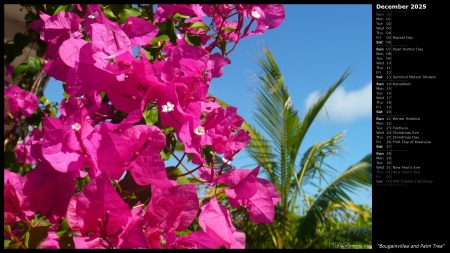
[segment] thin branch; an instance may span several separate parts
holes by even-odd
[[[178,160],[181,165],[189,174],[193,172],[192,170],[192,172],[188,169],[185,164],[181,162],[183,161],[179,159],[172,150],[170,150],[166,145],[165,149],[167,149],[174,157],[174,158]],[[191,174],[192,177],[201,182],[208,182],[205,180],[203,180],[199,178],[194,175]],[[197,167],[194,171],[198,169]]]
[[[23,242],[18,239],[11,231],[8,226],[5,225],[4,227],[4,231],[8,233],[14,240],[15,241],[20,244],[20,248],[24,249],[28,249],[27,248],[23,243]]]

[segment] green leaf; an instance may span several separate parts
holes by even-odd
[[[168,36],[164,34],[159,36],[158,36],[153,39],[150,43],[151,45],[155,45],[159,42],[162,41],[168,41],[170,40],[169,36]]]
[[[139,9],[133,8],[129,8],[131,9],[124,9],[118,14],[119,18],[119,23],[125,23],[128,17],[133,16],[133,17],[137,17],[141,15],[141,13]]]
[[[208,166],[214,166],[214,164],[212,164],[212,160],[213,156],[215,159],[215,153],[210,145],[206,146],[205,146],[202,151],[202,154],[203,158],[207,161],[205,161]]]
[[[7,245],[11,245],[9,244],[13,241],[4,239],[4,248],[7,248],[9,246]]]
[[[197,30],[202,29],[205,31],[209,30],[208,29],[208,27],[202,22],[195,22],[193,23],[186,23],[190,26],[189,27]]]
[[[13,78],[14,79],[22,74],[29,69],[29,65],[26,64],[26,63],[22,63],[20,64],[14,68],[12,76]]]
[[[4,248],[6,249],[19,249],[21,244],[19,241],[18,243],[11,244],[8,246]]]
[[[51,107],[50,110],[50,116],[52,117],[56,117],[57,111],[58,110],[54,107]]]
[[[226,48],[227,44],[226,40],[222,39],[220,39],[218,45],[219,43],[219,48],[220,48],[222,53],[225,53],[226,52]]]
[[[29,43],[30,41],[30,37],[26,35],[20,33],[16,33],[13,40],[14,40],[14,45],[18,47],[21,50],[25,48]]]
[[[61,236],[69,231],[71,231],[69,224],[68,226],[68,222],[67,218],[66,218],[62,220],[59,227],[57,228],[59,229],[55,232],[58,237],[62,237]]]
[[[234,27],[228,26],[230,27],[226,27],[222,29],[224,32],[234,32],[236,29]]]
[[[4,168],[7,168],[11,170],[9,171],[18,171],[19,167],[19,166],[16,160],[16,156],[14,152],[11,150],[7,150],[5,151],[4,152]]]
[[[176,45],[176,38],[175,29],[175,25],[171,19],[167,19],[163,22],[158,23],[154,24],[159,28],[159,32],[157,35],[157,36],[166,35],[169,37],[170,42]]]
[[[173,14],[172,18],[178,19],[179,18],[184,18],[185,19],[190,18],[190,16],[184,15],[178,13],[174,13],[176,14]]]
[[[164,131],[164,133],[166,136],[166,148],[163,149],[160,154],[163,159],[166,160],[170,159],[170,158],[172,154],[175,150],[177,144],[177,140],[174,135],[173,132],[174,131]],[[169,150],[166,149],[168,148]]]
[[[76,193],[82,192],[81,191],[84,187],[86,185],[91,181],[91,178],[88,176],[87,176],[83,178],[80,177],[75,180],[77,185]]]
[[[28,57],[27,62],[28,67],[29,65],[29,71],[33,73],[36,73],[41,71],[42,69],[42,59],[40,58]]]
[[[69,98],[70,96],[71,95],[65,92],[62,93],[64,94],[62,94],[64,98]]]
[[[41,57],[39,58],[43,58],[45,54],[45,53],[47,50],[47,44],[44,42],[40,40],[37,40],[37,43],[38,47],[36,51],[36,56]]]
[[[154,109],[148,109],[150,110],[146,110],[143,112],[143,116],[147,125],[155,125],[158,121],[158,110]]]
[[[39,127],[41,123],[42,125],[42,120],[44,116],[44,112],[40,110],[35,110],[31,116],[25,118],[25,121],[29,124],[34,126],[35,127]]]
[[[165,161],[169,160],[171,156],[172,155],[168,152],[165,152],[163,149],[160,153],[161,158]]]
[[[5,63],[12,63],[16,57],[21,55],[23,50],[14,44],[6,43],[4,45],[4,55],[6,55]]]
[[[38,14],[37,13],[29,12],[27,14],[26,13],[24,18],[27,24],[28,24],[28,23],[40,18]]]
[[[47,97],[43,96],[40,98],[40,102],[45,105],[49,105],[50,103],[50,102]]]
[[[28,241],[28,248],[31,249],[36,249],[43,240],[47,237],[48,233],[47,234],[48,228],[51,226],[47,225],[49,226],[38,226],[32,227],[27,235],[27,237],[26,241]]]
[[[171,18],[172,19],[176,19],[179,24],[183,24],[185,19],[190,18],[190,16],[183,15],[178,13],[176,13],[172,15]]]
[[[188,44],[196,46],[200,46],[202,42],[202,39],[199,37],[195,35],[185,34],[185,39]]]
[[[68,222],[67,218],[66,218],[62,220],[58,229],[56,232],[56,234],[59,238],[59,245],[61,249],[71,249],[75,248],[74,246],[73,237],[71,236],[73,233],[68,224]]]
[[[179,168],[173,167],[175,166],[171,166],[166,168],[167,175],[171,180],[176,179],[178,184],[179,185],[184,184],[188,184],[189,182],[186,176],[177,177],[177,175],[179,175],[183,174],[182,170]]]
[[[109,19],[114,20],[114,21],[118,19],[117,18],[115,14],[113,12],[109,6],[107,8],[103,8],[103,13],[105,16],[106,17]]]
[[[55,15],[62,11],[66,11],[70,5],[61,5],[54,11],[53,15]]]
[[[112,11],[115,16],[118,17],[120,12],[124,9],[128,8],[132,8],[133,7],[129,4],[109,4],[108,6]]]

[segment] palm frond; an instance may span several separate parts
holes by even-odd
[[[301,143],[309,128],[314,121],[319,112],[322,110],[326,102],[333,93],[344,81],[351,73],[351,70],[346,70],[343,75],[339,79],[339,80],[332,85],[324,94],[322,94],[310,108],[303,118],[299,131],[296,134],[295,139],[300,143]],[[293,147],[292,153],[296,153],[299,151],[300,145]]]
[[[338,177],[325,189],[321,193],[316,199],[314,203],[310,206],[304,218],[300,222],[300,223],[297,235],[304,243],[315,236],[315,231],[318,224],[324,221],[324,213],[331,203],[343,204],[346,202],[351,202],[351,199],[348,194],[350,192],[354,192],[357,188],[369,186],[372,184],[372,153],[366,156],[355,165],[351,166]]]
[[[274,183],[279,191],[282,199],[281,204],[286,214],[289,208],[288,203],[290,192],[290,188],[295,170],[295,161],[297,156],[297,152],[292,152],[292,147],[300,144],[295,138],[300,128],[300,121],[298,117],[298,113],[293,106],[288,90],[284,83],[284,78],[272,54],[266,46],[257,61],[263,71],[259,76],[259,88],[257,89],[255,103],[257,113],[254,116],[256,122],[264,131],[272,145],[273,153],[277,155],[278,163],[272,167],[271,178],[278,178]]]
[[[331,155],[339,155],[339,151],[344,147],[337,145],[342,141],[343,137],[343,132],[336,135],[325,141],[315,143],[305,152],[300,161],[300,169],[294,176],[296,180],[295,185],[294,185],[299,192],[303,185],[307,184],[309,180],[316,179],[322,180],[327,172],[327,170],[323,168],[324,160]]]

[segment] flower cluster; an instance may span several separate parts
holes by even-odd
[[[37,212],[52,224],[39,248],[58,248],[59,237],[55,234],[63,220],[67,220],[76,248],[245,248],[245,234],[234,227],[229,210],[216,195],[200,204],[196,185],[178,180],[187,175],[210,188],[221,185],[231,207],[247,208],[251,222],[270,223],[274,220],[274,207],[280,199],[278,192],[270,182],[258,177],[259,166],[252,170],[233,168],[228,164],[250,141],[249,133],[241,128],[244,119],[236,113],[238,108],[221,106],[208,92],[211,80],[223,75],[223,66],[232,63],[227,57],[241,38],[264,33],[268,29],[279,27],[284,17],[284,7],[277,4],[159,4],[152,20],[129,15],[122,24],[105,17],[105,7],[93,3],[84,9],[78,5],[77,11],[69,12],[61,11],[52,16],[41,13],[40,18],[29,26],[39,32],[41,40],[48,44],[43,72],[65,83],[65,91],[70,97],[62,99],[59,118],[45,116],[41,129],[35,128],[16,150],[21,162],[34,163],[34,168],[24,176],[4,169],[4,221],[9,225],[33,219]],[[13,85],[5,91],[5,116],[20,113],[27,118],[37,107],[37,97]],[[170,156],[177,159],[176,171],[186,157],[196,167],[181,175],[165,164]],[[201,230],[180,234],[197,220]],[[234,43],[233,48],[226,52],[226,43]],[[184,153],[180,159],[175,154],[175,149]],[[223,163],[217,162],[215,157],[223,157]]]

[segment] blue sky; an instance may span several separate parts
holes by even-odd
[[[317,4],[285,4],[286,18],[278,28],[268,31],[263,35],[242,39],[230,55],[231,65],[225,66],[223,76],[212,81],[210,88],[210,93],[238,108],[238,113],[250,123],[254,123],[252,116],[254,112],[254,90],[258,85],[256,76],[260,70],[255,60],[265,45],[270,49],[279,66],[291,96],[292,102],[303,117],[309,103],[320,94],[328,89],[348,68],[352,70],[351,74],[331,97],[326,105],[328,117],[323,113],[312,126],[307,134],[300,150],[301,154],[316,142],[326,140],[345,130],[344,141],[340,144],[345,147],[342,156],[328,161],[341,172],[368,154],[372,152],[372,32],[372,6],[368,4],[339,5]],[[60,102],[62,98],[62,87],[60,82],[52,80],[48,85],[45,94],[50,100]],[[254,163],[243,150],[233,161],[234,166],[241,168]],[[356,195],[354,199],[358,203],[372,204],[371,190]]]

